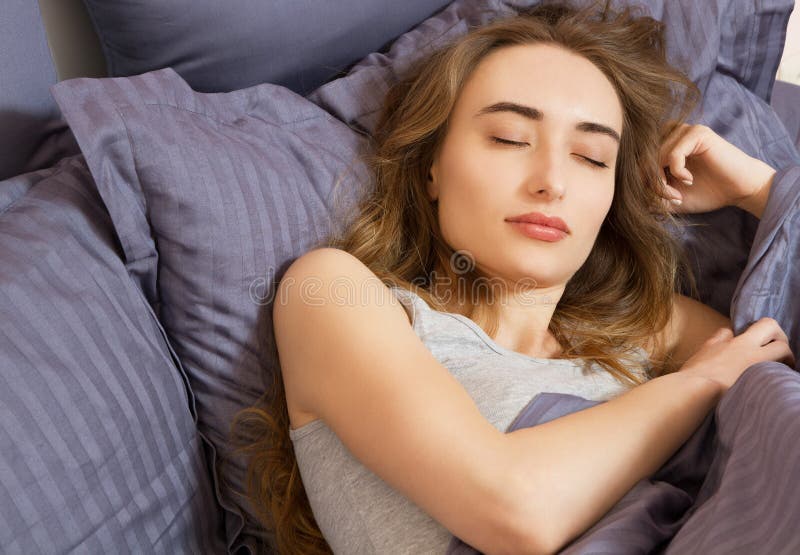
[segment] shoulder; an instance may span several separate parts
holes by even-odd
[[[273,306],[273,330],[290,414],[311,413],[314,406],[311,393],[321,381],[320,372],[335,373],[334,363],[347,356],[359,357],[376,349],[386,350],[405,335],[404,329],[413,334],[408,314],[383,281],[356,257],[343,250],[331,248],[319,248],[308,252],[295,260],[287,269],[280,281]]]
[[[289,266],[281,279],[281,285],[290,278],[307,277],[323,274],[319,277],[337,277],[331,273],[348,276],[352,273],[362,273],[376,275],[356,257],[344,250],[330,247],[323,247],[313,249],[295,259]]]
[[[328,247],[322,247],[307,252],[293,261],[281,278],[275,300],[273,319],[281,318],[279,313],[298,312],[308,315],[309,311],[317,313],[322,317],[340,315],[342,311],[367,307],[392,307],[387,310],[396,314],[402,314],[407,319],[407,314],[385,283],[368,267],[356,257],[344,250]]]

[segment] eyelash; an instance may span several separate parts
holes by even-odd
[[[527,143],[509,140],[498,137],[492,136],[491,139],[494,142],[498,144],[519,147],[526,146]],[[598,168],[607,168],[608,166],[604,163],[600,162],[584,156],[579,156],[583,159],[590,164]]]

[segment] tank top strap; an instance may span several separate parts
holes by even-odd
[[[418,321],[418,317],[422,312],[432,310],[428,304],[417,294],[405,288],[397,286],[390,286],[389,289],[402,305],[408,314],[412,324],[415,328]]]

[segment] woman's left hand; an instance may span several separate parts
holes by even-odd
[[[760,217],[775,170],[764,162],[748,155],[704,125],[681,124],[666,138],[660,152],[660,166],[662,170],[662,193],[670,211],[682,213],[707,212],[731,205],[745,209]],[[681,204],[669,203],[671,198],[681,199]]]

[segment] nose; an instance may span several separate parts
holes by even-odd
[[[558,159],[557,149],[545,141],[541,141],[536,147],[531,157],[528,171],[527,186],[528,192],[536,197],[551,200],[560,199],[564,194],[563,162]]]

